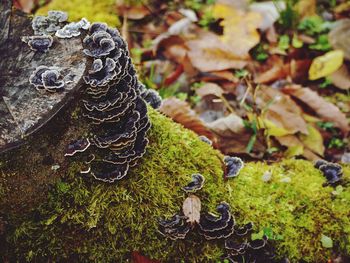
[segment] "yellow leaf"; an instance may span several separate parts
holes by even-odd
[[[248,51],[260,42],[260,36],[257,30],[262,20],[261,14],[254,12],[245,12],[241,10],[236,9],[232,6],[219,3],[215,3],[213,10],[213,16],[218,19],[222,19],[221,24],[223,27],[223,34],[221,39],[224,43],[228,44],[235,50],[237,55],[244,57],[248,56]]]
[[[315,80],[324,77],[328,76],[337,70],[342,66],[344,58],[344,54],[343,51],[339,50],[336,50],[328,52],[327,53],[321,56],[315,58],[312,63],[309,70],[309,79],[311,80]]]
[[[304,151],[304,149],[303,145],[296,145],[288,147],[287,151],[283,154],[288,158],[290,158],[296,156],[303,155]]]
[[[307,128],[308,128],[308,135],[300,135],[300,139],[306,147],[313,151],[314,152],[322,156],[324,154],[324,150],[325,150],[323,142],[323,138],[319,131],[316,128],[309,124]]]
[[[285,128],[277,126],[276,124],[271,121],[267,119],[264,119],[259,117],[258,120],[259,126],[263,128],[265,128],[267,136],[274,136],[279,137],[287,135],[293,134],[294,132],[286,130]]]

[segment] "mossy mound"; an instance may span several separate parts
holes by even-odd
[[[137,250],[151,258],[173,262],[213,262],[219,260],[224,252],[222,242],[207,242],[194,232],[189,234],[186,240],[173,241],[166,239],[158,233],[158,218],[169,217],[180,210],[187,195],[181,189],[191,178],[192,173],[202,173],[206,179],[204,188],[197,193],[202,202],[202,211],[214,211],[217,204],[222,201],[228,202],[239,224],[250,221],[254,222],[254,233],[265,232],[270,238],[280,257],[286,256],[294,262],[301,259],[311,262],[325,262],[334,251],[350,255],[350,190],[345,187],[332,194],[334,188],[321,186],[326,180],[308,161],[290,160],[271,165],[263,163],[250,163],[245,166],[238,177],[227,181],[223,181],[222,155],[200,140],[196,135],[153,110],[149,110],[152,126],[149,136],[151,141],[147,152],[140,165],[129,173],[127,178],[115,184],[106,184],[76,174],[80,166],[78,159],[69,164],[67,174],[54,184],[47,197],[47,202],[42,202],[39,207],[20,216],[10,215],[6,219],[10,224],[6,231],[7,249],[0,252],[15,260],[42,261],[48,259],[55,261],[72,261],[123,262],[130,258],[131,252]],[[333,241],[333,248],[324,248],[321,243],[321,235],[329,236]],[[262,177],[267,170],[272,173],[270,182],[263,182]],[[350,179],[350,169],[344,167],[346,180]]]
[[[105,22],[112,26],[119,26],[120,22],[118,16],[115,0],[73,0],[67,1],[57,0],[53,0],[48,4],[39,9],[36,14],[39,15],[47,15],[48,10],[60,10],[65,11],[69,13],[69,21],[77,21],[84,17],[88,19],[91,22]]]

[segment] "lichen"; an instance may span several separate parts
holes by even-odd
[[[292,262],[303,259],[309,262],[324,262],[331,256],[332,249],[322,247],[321,236],[325,235],[331,238],[334,244],[334,251],[350,255],[350,190],[345,186],[335,196],[333,187],[322,187],[325,179],[319,170],[315,169],[312,163],[300,160],[288,160],[271,165],[261,162],[247,163],[236,178],[223,180],[223,156],[209,145],[201,141],[197,136],[149,107],[152,128],[149,133],[150,142],[146,154],[137,167],[131,170],[127,178],[114,184],[105,184],[78,174],[81,164],[78,158],[70,162],[67,172],[52,186],[45,201],[36,208],[22,216],[8,215],[7,221],[12,223],[6,232],[8,258],[17,260],[40,261],[47,259],[54,261],[74,261],[123,262],[130,258],[131,252],[136,250],[149,257],[165,261],[178,262],[182,260],[189,262],[215,262],[225,253],[223,244],[204,240],[200,235],[188,234],[185,240],[168,240],[158,233],[158,219],[171,216],[179,212],[186,194],[181,188],[188,183],[193,173],[201,173],[205,178],[205,186],[197,193],[202,202],[202,211],[214,212],[217,205],[223,201],[228,202],[239,225],[249,222],[254,222],[254,234],[264,231],[277,250],[279,257],[287,256]],[[263,182],[262,177],[267,170],[272,173],[270,182]],[[344,167],[344,180],[350,180],[350,167]]]
[[[46,15],[48,10],[60,10],[65,11],[69,13],[69,21],[78,21],[82,18],[86,18],[91,22],[105,22],[112,26],[119,26],[120,22],[118,16],[115,0],[103,0],[99,1],[95,0],[72,0],[68,1],[54,0],[48,4],[40,8],[37,12],[38,15]]]

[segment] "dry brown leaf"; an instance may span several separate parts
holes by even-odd
[[[183,203],[183,214],[188,218],[187,221],[188,222],[192,224],[197,223],[199,223],[200,217],[201,206],[201,202],[199,198],[195,195],[191,195],[185,199]]]
[[[296,4],[295,8],[298,13],[302,19],[303,18],[308,16],[312,16],[316,14],[316,0],[301,0]]]
[[[302,111],[298,105],[287,95],[284,94],[278,90],[267,86],[262,86],[260,90],[258,90],[257,94],[257,98],[256,102],[261,109],[265,109],[265,113],[264,117],[273,122],[278,127],[284,128],[286,130],[291,134],[295,133],[300,132],[304,134],[308,134],[307,124],[306,123],[302,116]]]
[[[349,123],[344,113],[341,112],[338,107],[322,98],[318,93],[308,88],[297,85],[289,85],[284,88],[283,91],[284,92],[291,95],[306,104],[316,112],[319,117],[326,121],[333,122],[336,127],[340,128],[343,133],[346,134],[349,132],[350,128]]]
[[[342,19],[337,21],[335,27],[330,31],[329,36],[329,41],[334,49],[339,49],[343,51],[344,53],[344,57],[348,60],[350,60],[350,18],[345,18],[347,19]]]
[[[260,40],[260,35],[257,29],[261,24],[262,20],[261,14],[257,12],[249,11],[248,12],[235,8],[231,5],[220,3],[216,3],[213,8],[213,17],[217,19],[222,19],[220,24],[223,28],[223,34],[220,38],[221,42],[228,45],[231,49],[231,52],[238,57],[249,57],[249,50],[258,44]]]
[[[241,134],[245,132],[245,130],[242,118],[234,114],[231,114],[227,116],[216,120],[216,121],[209,123],[207,123],[207,127],[209,127],[212,131],[221,136],[226,137],[235,136],[233,135]]]
[[[123,15],[128,17],[128,19],[135,20],[140,20],[142,19],[150,13],[148,9],[145,6],[141,5],[142,6],[132,5],[134,6],[125,7],[122,9]]]
[[[160,263],[160,261],[156,260],[152,260],[142,255],[137,251],[133,251],[132,254],[132,263]]]
[[[228,44],[223,43],[219,37],[213,33],[201,31],[198,35],[198,39],[194,40],[187,41],[187,45],[189,49],[189,53],[188,54],[193,66],[200,70],[204,72],[213,71],[217,71],[229,69],[242,69],[247,63],[247,57],[238,56],[233,48]]]
[[[215,142],[213,133],[209,130],[196,114],[190,107],[187,102],[182,101],[176,98],[169,98],[164,100],[163,101],[161,107],[160,106],[159,111],[171,118],[176,122],[180,123],[186,128],[191,130],[195,132],[199,135],[203,135]]]
[[[350,89],[350,74],[346,66],[344,65],[340,68],[335,72],[329,76],[329,77],[332,82],[332,84],[339,88],[339,89],[348,90]]]
[[[201,88],[196,89],[196,94],[201,97],[204,97],[209,95],[213,95],[217,97],[221,97],[223,95],[224,91],[218,84],[209,82],[206,82],[205,84],[200,87]]]

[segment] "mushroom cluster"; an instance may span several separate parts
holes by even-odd
[[[62,91],[64,88],[65,83],[57,68],[53,67],[49,67],[41,65],[41,66],[37,67],[31,75],[30,74],[29,80],[30,84],[34,85],[37,90],[45,90],[51,92],[55,92]]]
[[[90,158],[87,169],[81,172],[90,174],[98,180],[111,183],[125,177],[130,167],[135,166],[140,158],[144,155],[148,141],[146,134],[151,125],[148,118],[146,102],[141,95],[142,84],[139,83],[126,44],[119,34],[118,30],[110,28],[105,23],[93,23],[90,27],[87,35],[83,41],[85,48],[83,52],[92,59],[92,65],[84,79],[87,85],[83,103],[84,111],[83,115],[93,124],[91,130],[92,137],[73,141],[68,147],[66,156],[71,156],[91,148],[90,146],[95,147],[94,158]]]
[[[316,161],[314,166],[321,171],[327,180],[327,184],[330,185],[337,185],[341,180],[343,175],[343,171],[341,165],[334,163],[328,162],[323,160],[319,160],[317,161]]]

